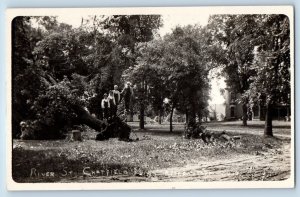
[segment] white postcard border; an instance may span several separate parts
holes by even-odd
[[[294,136],[295,130],[295,107],[294,103],[295,95],[295,82],[294,77],[295,73],[294,56],[294,6],[286,5],[281,6],[216,6],[210,7],[206,6],[200,7],[128,7],[106,8],[19,8],[7,9],[6,14],[6,46],[7,51],[6,58],[6,143],[7,189],[10,190],[82,190],[107,190],[146,189],[210,189],[233,188],[293,188],[295,183],[295,156],[294,152],[295,144],[295,140]],[[95,14],[99,15],[130,14],[173,14],[178,12],[183,13],[200,12],[210,14],[284,14],[288,16],[290,20],[291,77],[291,153],[291,174],[289,179],[282,181],[239,181],[195,182],[149,182],[127,183],[39,183],[17,183],[12,178],[12,143],[11,120],[12,114],[11,103],[11,22],[15,16],[38,16],[53,15],[53,16],[70,14],[73,15],[91,15]]]

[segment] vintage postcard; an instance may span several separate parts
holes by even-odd
[[[7,16],[7,159],[7,186],[9,190],[86,190],[232,188],[294,188],[294,132],[294,15],[292,6],[219,6],[208,7],[76,8],[7,9]]]

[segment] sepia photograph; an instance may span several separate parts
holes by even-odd
[[[292,6],[242,7],[219,7],[136,8],[34,9],[7,9],[8,41],[8,113],[10,129],[7,134],[7,149],[8,185],[11,190],[44,189],[150,189],[179,188],[279,188],[294,187],[294,53],[293,10]]]

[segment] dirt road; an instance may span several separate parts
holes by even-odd
[[[280,149],[271,149],[267,152],[262,153],[257,151],[257,155],[251,155],[247,156],[243,155],[239,157],[234,158],[230,158],[225,161],[224,160],[208,161],[202,161],[195,165],[188,165],[184,167],[174,168],[169,168],[157,170],[151,172],[151,181],[221,181],[226,181],[230,180],[237,181],[249,181],[253,180],[257,181],[270,180],[268,181],[277,180],[284,180],[289,178],[290,174],[290,161],[291,157],[290,150],[290,144],[286,144]]]

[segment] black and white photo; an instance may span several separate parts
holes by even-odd
[[[8,9],[9,42],[8,69],[8,94],[10,126],[8,133],[8,185],[11,190],[72,189],[116,189],[215,188],[277,188],[294,186],[294,39],[293,9],[289,6],[218,7],[136,8],[34,9]]]

